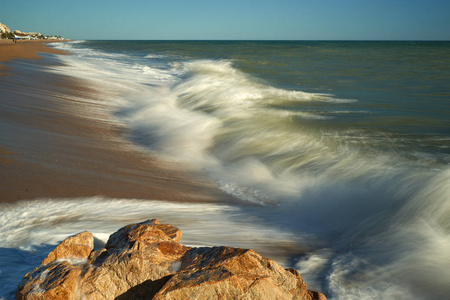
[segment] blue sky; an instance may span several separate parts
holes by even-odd
[[[127,0],[78,0],[74,1],[54,0],[15,0],[0,4],[0,21],[14,30],[29,31],[37,31],[47,35],[59,35],[73,39],[204,39],[297,40],[450,40],[450,0],[291,0],[229,0],[225,1],[203,0]]]

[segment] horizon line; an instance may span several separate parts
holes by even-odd
[[[83,40],[92,41],[257,41],[269,41],[273,42],[277,41],[286,42],[292,41],[293,42],[297,42],[306,41],[313,42],[315,41],[320,42],[324,41],[333,42],[333,41],[340,42],[450,42],[450,39],[407,39],[403,40],[399,39],[71,39],[77,41]]]

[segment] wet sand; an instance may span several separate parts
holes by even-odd
[[[215,201],[229,198],[218,190],[214,182],[206,177],[186,171],[182,166],[174,163],[164,162],[151,156],[145,149],[140,149],[127,140],[127,129],[107,115],[106,105],[92,103],[83,99],[99,99],[103,97],[95,90],[89,88],[87,82],[76,81],[71,77],[48,73],[43,70],[58,64],[57,58],[42,53],[64,54],[63,52],[49,47],[40,41],[19,41],[16,45],[7,40],[0,43],[0,72],[4,73],[0,80],[0,202],[10,202],[24,199],[47,198],[68,198],[99,195],[120,198],[156,199],[174,201]]]

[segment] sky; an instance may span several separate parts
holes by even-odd
[[[134,0],[79,0],[75,1],[53,0],[0,0],[0,23],[6,24],[11,30],[39,32],[45,35],[58,35],[75,40],[96,39],[186,40],[450,40],[450,0],[265,0]]]

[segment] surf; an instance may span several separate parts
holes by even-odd
[[[275,85],[264,76],[256,76],[240,66],[239,58],[203,58],[160,51],[153,53],[146,48],[142,55],[101,51],[69,43],[65,45],[75,54],[61,58],[65,65],[56,67],[51,71],[80,78],[103,95],[112,120],[121,124],[131,132],[129,138],[138,146],[149,150],[151,154],[189,166],[193,171],[205,173],[216,180],[219,188],[239,200],[235,205],[217,206],[217,210],[233,224],[236,213],[242,219],[258,220],[256,227],[245,223],[250,233],[267,234],[282,243],[286,241],[281,233],[286,232],[295,246],[292,254],[285,256],[271,255],[297,268],[313,288],[325,291],[334,299],[372,299],[401,297],[423,299],[430,296],[441,297],[449,292],[445,282],[450,280],[440,262],[448,262],[449,237],[448,226],[449,172],[446,155],[439,152],[427,152],[428,146],[411,150],[407,147],[416,143],[415,136],[373,126],[355,125],[354,116],[373,117],[375,104],[367,105],[362,100],[338,96],[321,91],[316,93]],[[188,203],[186,210],[175,204],[170,219],[187,214],[194,223],[203,218],[209,223],[217,216],[206,207],[196,207],[206,213],[192,214],[196,206]],[[243,246],[236,240],[215,227],[209,234],[206,228],[200,233],[209,238],[213,233],[218,237],[217,244],[228,241],[235,246]],[[127,219],[141,217],[121,199],[113,206],[127,208]],[[422,274],[437,274],[440,279],[421,286]],[[265,239],[260,245],[242,245],[273,251],[274,246]],[[164,211],[148,209],[159,219]],[[96,206],[94,200],[86,200],[86,207]],[[276,231],[265,231],[268,226]],[[131,205],[140,205],[130,200]]]

